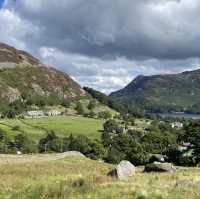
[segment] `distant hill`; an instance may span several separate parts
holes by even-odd
[[[80,85],[70,78],[70,76],[63,72],[57,70],[53,68],[47,66],[43,64],[37,59],[28,53],[14,48],[6,44],[0,43],[0,112],[6,109],[9,105],[17,102],[18,104],[22,103],[26,105],[37,104],[43,105],[43,103],[50,105],[60,104],[62,101],[66,101],[70,99],[79,99],[87,96],[86,92],[80,87]]]
[[[193,71],[189,71],[177,74],[163,75],[143,76],[139,76],[135,79],[123,89],[112,93],[111,97],[125,104],[128,104],[133,107],[140,107],[152,112],[163,112],[182,111],[192,113],[200,113],[200,70]]]

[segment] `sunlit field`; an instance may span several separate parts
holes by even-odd
[[[48,132],[52,130],[55,131],[56,135],[64,137],[65,136],[67,136],[71,134],[76,135],[83,135],[87,136],[92,139],[99,138],[101,134],[103,121],[101,120],[89,118],[74,116],[65,116],[61,117],[51,117],[32,119],[1,119],[0,122],[0,128],[4,130],[11,137],[19,133],[24,133],[28,135],[32,138],[37,140],[42,137]],[[18,129],[17,130],[13,130],[17,125]]]
[[[34,160],[21,163],[19,162],[14,162],[6,163],[5,159],[0,161],[0,198],[23,199],[73,199],[97,198],[98,199],[112,198],[119,199],[131,199],[135,198],[139,199],[148,198],[164,198],[177,199],[200,198],[200,169],[196,168],[184,169],[180,169],[175,173],[144,173],[142,167],[137,168],[136,175],[125,181],[121,181],[106,176],[107,172],[114,166],[89,159],[83,157],[73,156],[58,160],[52,160],[45,158],[42,161]],[[185,180],[185,179],[189,180],[193,179],[195,186],[191,187],[176,187],[177,180]]]

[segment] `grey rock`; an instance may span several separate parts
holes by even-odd
[[[170,163],[152,162],[154,163],[147,164],[145,167],[144,171],[147,172],[171,172],[171,173],[176,171],[176,168]]]
[[[115,177],[121,180],[126,179],[128,177],[134,176],[135,174],[135,166],[128,161],[122,160],[124,161],[122,161],[112,170],[106,175],[110,176]]]

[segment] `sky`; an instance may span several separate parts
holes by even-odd
[[[0,8],[1,8],[4,2],[4,0],[0,0]]]
[[[43,63],[53,66],[64,71],[70,75],[83,86],[88,86],[99,90],[106,93],[112,92],[122,88],[138,75],[148,75],[168,73],[175,73],[200,68],[200,0],[58,0],[0,0],[0,41],[27,51],[42,60]]]

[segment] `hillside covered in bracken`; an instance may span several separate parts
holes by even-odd
[[[69,75],[51,67],[49,67],[43,64],[37,59],[32,56],[26,52],[19,50],[5,44],[0,43],[0,106],[5,109],[9,104],[17,102],[16,101],[29,104],[39,104],[44,102],[50,105],[55,105],[61,103],[70,99],[79,99],[86,96],[86,92],[80,87],[78,83],[71,79]]]

